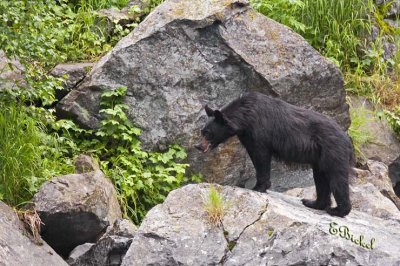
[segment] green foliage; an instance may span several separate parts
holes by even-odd
[[[348,130],[348,132],[353,142],[353,146],[355,151],[355,155],[358,160],[364,161],[366,158],[364,154],[362,153],[361,148],[362,146],[373,142],[374,136],[369,132],[368,127],[368,123],[376,119],[375,114],[364,107],[359,107],[357,108],[351,108],[350,110],[351,124]]]
[[[372,10],[372,0],[250,0],[256,10],[269,17],[292,28],[308,40],[312,46],[318,50],[324,55],[334,61],[344,69],[352,66],[360,60],[360,50],[363,46],[360,40],[363,35],[370,30],[371,22],[367,16]]]
[[[53,135],[47,134],[43,124],[39,123],[36,119],[30,116],[31,110],[12,101],[0,102],[0,199],[14,206],[29,201],[40,185],[54,175],[73,172],[74,169],[69,159],[63,158],[63,153],[56,147],[61,144],[62,140]]]
[[[299,0],[250,0],[251,3],[256,10],[261,13],[281,23],[290,27],[301,34],[306,32],[306,25],[299,20],[299,15],[304,7],[303,1]]]
[[[185,175],[186,164],[180,163],[187,155],[178,145],[171,145],[165,152],[147,152],[142,150],[138,138],[141,131],[129,122],[125,112],[127,108],[122,101],[126,88],[121,88],[105,93],[102,97],[102,112],[103,119],[98,130],[84,130],[67,120],[56,120],[53,109],[46,109],[55,102],[54,89],[61,89],[62,79],[55,78],[48,74],[51,68],[59,63],[69,61],[95,60],[111,49],[113,45],[134,28],[139,21],[123,28],[115,23],[110,28],[110,22],[99,17],[97,10],[112,7],[123,8],[129,0],[20,0],[14,1],[0,0],[0,46],[9,58],[17,57],[25,67],[26,82],[29,88],[4,88],[0,102],[1,110],[0,127],[4,130],[0,133],[1,171],[0,197],[13,205],[18,205],[30,199],[32,195],[44,181],[54,176],[73,172],[73,157],[81,153],[90,153],[98,159],[103,170],[114,182],[125,214],[138,223],[149,208],[162,201],[169,191],[188,181]],[[144,10],[132,9],[132,12],[141,12],[145,16],[163,0],[150,0],[150,6]],[[19,104],[8,105],[17,99]]]
[[[69,121],[58,121],[58,128],[64,130],[64,135],[69,134],[74,138],[79,150],[90,154],[99,159],[102,170],[110,177],[117,189],[121,205],[126,216],[139,223],[149,209],[155,205],[162,202],[170,191],[189,181],[185,175],[185,170],[188,165],[179,162],[186,158],[186,153],[182,148],[176,145],[171,145],[165,152],[148,152],[142,150],[138,137],[141,133],[140,129],[133,126],[129,121],[125,112],[128,107],[122,102],[126,92],[125,86],[117,89],[103,93],[101,103],[102,108],[99,112],[104,116],[99,128],[95,130],[82,130]]]
[[[118,8],[122,8],[126,6],[131,0],[71,0],[67,2],[74,8],[80,8],[82,7],[91,9],[95,10],[108,8],[113,7]]]
[[[3,103],[0,107],[0,167],[1,171],[0,176],[1,181],[0,186],[0,199],[4,200],[8,203],[15,205],[29,199],[32,193],[30,189],[37,178],[37,173],[41,170],[40,163],[40,155],[39,151],[40,141],[40,129],[35,124],[34,120],[30,119],[24,112],[20,112],[14,104],[6,106]]]
[[[396,111],[384,111],[384,114],[389,123],[393,130],[397,135],[400,139],[400,106],[399,106],[394,110]]]
[[[372,11],[373,4],[371,0],[305,0],[301,15],[301,20],[307,27],[305,37],[312,45],[323,53],[326,57],[330,58],[339,64],[344,69],[355,66],[362,56],[358,50],[364,47],[361,39],[366,33],[370,31],[371,23],[368,16]]]

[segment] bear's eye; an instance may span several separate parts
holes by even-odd
[[[212,139],[213,135],[211,131],[204,131],[204,135],[208,140]]]

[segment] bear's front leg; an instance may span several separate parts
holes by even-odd
[[[259,153],[252,153],[251,158],[256,171],[256,177],[257,181],[255,186],[254,186],[253,190],[260,192],[264,192],[271,187],[270,177],[271,163],[271,156],[269,153],[265,152],[261,154]]]

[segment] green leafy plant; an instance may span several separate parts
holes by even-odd
[[[398,107],[394,110],[396,111],[387,111],[389,110],[384,111],[384,114],[389,123],[393,130],[397,135],[400,139],[400,107]]]
[[[101,113],[103,118],[98,129],[92,130],[82,130],[69,121],[58,121],[58,128],[64,131],[63,135],[70,134],[75,140],[80,151],[91,154],[99,160],[102,169],[113,182],[117,189],[121,205],[126,216],[139,223],[149,209],[155,205],[162,202],[170,191],[189,181],[185,174],[185,170],[188,165],[180,162],[187,156],[183,148],[171,144],[165,152],[149,152],[142,150],[138,137],[141,133],[140,129],[136,127],[129,121],[125,112],[128,107],[122,102],[126,92],[125,86],[103,93],[101,99]]]

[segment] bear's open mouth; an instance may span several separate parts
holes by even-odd
[[[203,153],[204,153],[208,152],[211,146],[211,145],[209,142],[206,147],[203,151]]]
[[[203,136],[201,139],[200,143],[196,145],[195,144],[195,148],[196,148],[204,153],[208,152],[210,149],[212,145],[211,144],[207,139]]]

